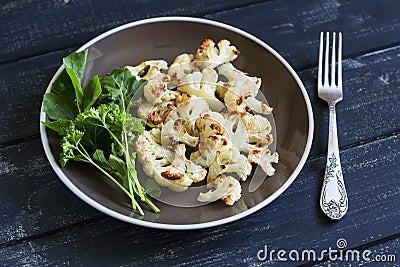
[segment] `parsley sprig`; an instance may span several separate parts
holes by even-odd
[[[133,210],[137,210],[142,216],[144,213],[135,196],[146,203],[155,213],[160,211],[147,195],[145,190],[139,182],[135,166],[136,153],[130,149],[138,136],[144,132],[145,122],[138,118],[133,117],[127,110],[132,98],[138,89],[142,87],[146,81],[137,79],[126,69],[117,68],[107,75],[103,77],[94,76],[83,91],[81,83],[85,68],[88,51],[72,53],[62,60],[65,68],[53,83],[51,92],[44,95],[43,102],[44,110],[50,120],[42,123],[47,127],[55,131],[60,135],[62,152],[60,156],[60,161],[62,168],[71,160],[91,164],[117,185],[131,200]]]

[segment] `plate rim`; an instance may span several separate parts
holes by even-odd
[[[176,21],[193,22],[202,24],[206,24],[229,30],[245,37],[258,44],[271,53],[285,66],[297,83],[300,89],[307,108],[308,118],[308,133],[306,145],[301,158],[297,166],[289,177],[281,187],[271,195],[264,200],[253,207],[241,213],[225,218],[209,222],[190,224],[168,224],[145,221],[124,215],[108,208],[102,205],[84,193],[76,186],[72,183],[59,166],[54,156],[51,152],[50,147],[46,133],[46,128],[41,122],[46,120],[46,115],[44,111],[42,101],[40,113],[40,134],[43,148],[47,158],[52,168],[63,183],[76,195],[82,200],[94,208],[110,216],[125,222],[132,223],[136,225],[152,228],[168,230],[190,230],[214,227],[232,222],[243,218],[263,208],[273,201],[285,191],[294,181],[300,173],[307,159],[310,152],[314,133],[314,126],[313,113],[310,99],[303,83],[297,74],[288,62],[276,51],[270,46],[258,38],[236,27],[220,22],[212,20],[200,18],[181,16],[173,16],[169,17],[158,17],[140,20],[127,23],[109,30],[99,35],[80,47],[77,51],[82,51],[90,47],[91,45],[104,38],[122,30],[133,27],[146,24],[164,22]],[[45,93],[50,92],[52,84],[56,78],[65,68],[61,65],[49,83]]]

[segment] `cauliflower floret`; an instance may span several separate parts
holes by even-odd
[[[234,112],[223,113],[225,120],[225,127],[226,135],[230,136],[230,139],[236,148],[243,152],[248,153],[247,162],[247,167],[243,159],[244,155],[240,155],[239,165],[224,168],[220,170],[221,173],[230,172],[229,168],[234,169],[243,170],[237,173],[242,180],[250,174],[251,170],[251,163],[255,163],[261,166],[262,169],[269,175],[273,175],[274,171],[270,162],[277,163],[279,154],[275,153],[271,156],[268,147],[272,142],[272,135],[269,134],[271,127],[267,119],[259,115],[246,114],[242,117],[240,117]]]
[[[249,108],[250,109],[258,113],[265,114],[269,114],[272,112],[272,108],[268,106],[264,103],[256,99],[256,95],[258,94],[258,87],[256,83],[242,72],[235,69],[229,64],[225,64],[218,67],[219,73],[223,75],[227,78],[229,82],[223,86],[226,86],[226,91],[224,95],[224,101],[229,110],[234,111],[241,113],[247,112]]]
[[[170,78],[170,82],[168,85],[169,89],[177,87],[181,79],[194,70],[194,62],[193,64],[194,56],[191,54],[182,54],[178,56],[177,56],[174,61],[170,66],[168,70],[168,74]]]
[[[218,81],[217,83],[216,92],[218,97],[223,100],[225,96],[226,91],[227,92],[229,85],[228,83],[224,83],[223,81]]]
[[[189,96],[184,93],[183,97],[178,97],[176,100],[176,107],[169,115],[167,119],[175,120],[179,118],[191,123],[194,124],[195,120],[199,117],[204,113],[210,111],[209,107],[207,103],[204,99],[193,96]]]
[[[270,176],[274,175],[275,171],[271,164],[274,163],[278,163],[279,157],[278,153],[276,152],[271,155],[271,151],[267,148],[263,147],[265,148],[252,149],[249,153],[248,158],[249,162],[257,163],[268,176]]]
[[[187,133],[186,126],[186,120],[179,118],[175,120],[168,120],[162,128],[161,135],[162,145],[166,148],[170,149],[175,147],[179,141],[192,147],[194,147],[198,144],[199,138],[192,136]]]
[[[144,87],[144,97],[152,104],[157,104],[162,102],[163,101],[168,101],[176,99],[179,95],[179,92],[173,91],[167,89],[167,86],[169,82],[169,78],[167,74],[163,73],[158,73],[150,78]]]
[[[180,147],[176,147],[174,156],[172,161],[170,165],[166,166],[154,166],[154,178],[159,185],[165,186],[174,191],[179,192],[185,191],[191,185],[193,181],[187,176],[185,172],[186,168],[185,163],[179,151]]]
[[[207,177],[207,181],[210,182],[214,181],[218,175],[225,173],[236,173],[241,181],[245,181],[250,174],[252,169],[251,163],[248,160],[244,155],[240,154],[238,150],[234,148],[230,162],[226,164],[219,164],[217,160],[213,161],[209,167],[209,171]]]
[[[250,143],[262,143],[266,145],[270,145],[272,143],[273,139],[272,135],[270,133],[272,128],[270,123],[268,119],[260,115],[253,115],[249,113],[246,113],[241,116],[241,120],[243,123],[245,127],[248,137]]]
[[[199,149],[191,154],[190,159],[194,162],[201,165],[209,167],[207,178],[208,183],[214,181],[219,174],[226,173],[236,173],[243,182],[251,172],[252,167],[245,156],[241,155],[236,147],[232,147],[232,143],[226,137],[218,135],[213,135],[201,140],[198,146]]]
[[[227,63],[236,59],[240,52],[235,46],[231,45],[229,41],[224,39],[220,40],[216,46],[212,39],[205,39],[201,44],[198,49],[195,55],[195,61],[203,61],[205,66],[209,66],[213,68],[217,66],[222,64]]]
[[[236,173],[240,179],[241,181],[245,181],[250,174],[252,169],[251,163],[248,161],[247,157],[241,154],[237,153],[235,157],[236,158],[233,158],[231,163],[227,165],[222,169],[222,173]]]
[[[193,182],[181,169],[177,167],[176,167],[173,162],[170,166],[162,167],[158,166],[154,167],[154,178],[159,185],[168,187],[170,189],[177,192],[182,192],[188,189],[188,188],[192,183]]]
[[[203,166],[211,166],[215,160],[218,165],[224,165],[229,163],[233,152],[232,146],[230,142],[226,137],[218,135],[214,135],[203,139],[199,142],[198,146],[198,150],[191,154],[190,158],[194,163],[199,164]]]
[[[230,139],[233,144],[239,151],[248,153],[252,149],[256,146],[251,144],[250,145],[247,131],[244,124],[237,113],[238,112],[225,112],[222,114],[224,118],[224,123],[225,135]]]
[[[196,119],[195,125],[195,129],[201,140],[210,136],[215,135],[223,135],[225,131],[224,130],[223,126],[224,118],[220,113],[214,112],[208,112],[204,114],[200,117],[201,118]]]
[[[187,159],[185,160],[186,168],[186,174],[187,174],[189,178],[193,180],[193,182],[198,182],[203,181],[207,174],[207,170],[202,167],[203,166],[198,165],[191,161]]]
[[[129,70],[133,76],[134,75],[138,80],[143,79],[148,80],[158,73],[162,70],[168,69],[168,65],[166,61],[162,60],[148,60],[150,61],[145,61],[136,66],[126,66],[125,68]]]
[[[198,165],[191,161],[187,159],[185,155],[186,151],[186,148],[184,144],[179,144],[175,150],[175,159],[179,160],[183,162],[184,162],[186,168],[185,168],[187,176],[195,182],[198,182],[203,181],[207,174],[207,170],[202,167],[203,166]]]
[[[176,145],[174,158],[171,164],[167,166],[155,166],[154,171],[154,178],[158,184],[162,186],[166,186],[170,189],[179,192],[185,191],[193,182],[197,182],[202,181],[205,177],[207,173],[205,169],[200,166],[193,163],[186,159],[185,154],[186,149],[184,144],[181,144],[177,146]]]
[[[217,82],[218,78],[216,71],[211,68],[205,68],[202,72],[198,71],[189,74],[184,77],[180,80],[180,83],[177,88],[178,91],[203,98],[207,101],[212,110],[218,111],[224,108],[224,104],[215,97],[215,92],[218,86]]]
[[[257,96],[260,87],[262,82],[260,78],[254,76],[250,76],[249,74],[235,68],[231,63],[228,63],[218,66],[218,70],[219,74],[224,76],[228,81],[227,83],[220,83],[221,86],[226,86],[225,90],[229,90],[228,86],[229,87],[239,87],[246,88],[252,95]]]
[[[156,127],[161,127],[166,120],[170,113],[176,108],[175,103],[175,101],[164,101],[160,104],[154,105],[146,101],[142,102],[139,102],[137,109],[138,116],[143,119],[148,121],[150,123]]]
[[[204,193],[200,193],[197,200],[201,202],[212,202],[221,199],[225,204],[229,205],[233,205],[236,201],[240,199],[242,190],[239,182],[234,178],[230,176],[220,175],[212,182],[209,187],[212,188],[208,192]]]
[[[153,130],[151,131],[146,131],[138,137],[138,139],[135,143],[135,148],[137,152],[138,159],[143,166],[144,171],[148,176],[153,177],[154,173],[154,166],[165,166],[170,164],[168,159],[171,158],[171,152],[165,149],[158,143],[159,139],[158,134],[159,136],[159,129]]]

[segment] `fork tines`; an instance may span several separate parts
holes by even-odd
[[[328,78],[329,68],[328,69],[329,61],[329,51],[330,43],[329,32],[326,32],[325,48],[324,71],[324,79],[322,82],[322,76],[323,66],[322,68],[323,60],[323,50],[324,34],[325,33],[321,32],[320,37],[319,59],[318,78],[318,86],[331,87],[337,87],[341,88],[342,84],[342,34],[340,31],[338,34],[338,52],[337,61],[338,65],[337,72],[338,80],[336,85],[336,79],[335,75],[336,75],[335,69],[336,63],[336,55],[335,51],[336,45],[336,32],[333,32],[332,44],[331,61],[331,77],[330,82]]]

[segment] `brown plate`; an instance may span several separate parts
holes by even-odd
[[[263,82],[261,89],[270,105],[274,108],[274,116],[276,127],[276,149],[280,156],[280,162],[276,166],[275,176],[268,177],[258,189],[250,194],[248,190],[249,181],[242,183],[242,197],[233,207],[228,207],[220,201],[207,205],[195,207],[177,207],[157,202],[161,212],[156,214],[146,209],[143,217],[131,212],[130,201],[115,185],[93,169],[77,163],[73,163],[64,168],[59,167],[58,158],[60,150],[58,137],[40,125],[41,137],[45,152],[52,167],[63,182],[80,198],[95,208],[109,215],[127,222],[149,227],[167,229],[195,229],[216,226],[242,218],[264,207],[285,191],[298,175],[305,162],[311,147],[313,132],[313,117],[310,101],[303,84],[293,69],[276,51],[260,40],[242,30],[220,23],[208,20],[184,17],[166,17],[143,20],[131,23],[113,29],[95,38],[78,50],[89,49],[86,71],[83,80],[84,85],[95,75],[105,75],[114,68],[138,64],[144,60],[163,59],[171,63],[176,56],[186,52],[192,54],[205,37],[216,40],[229,39],[242,53],[233,64],[240,69],[262,78]],[[46,92],[50,91],[52,83],[63,69],[62,65],[50,83]],[[42,106],[40,121],[48,120]]]

